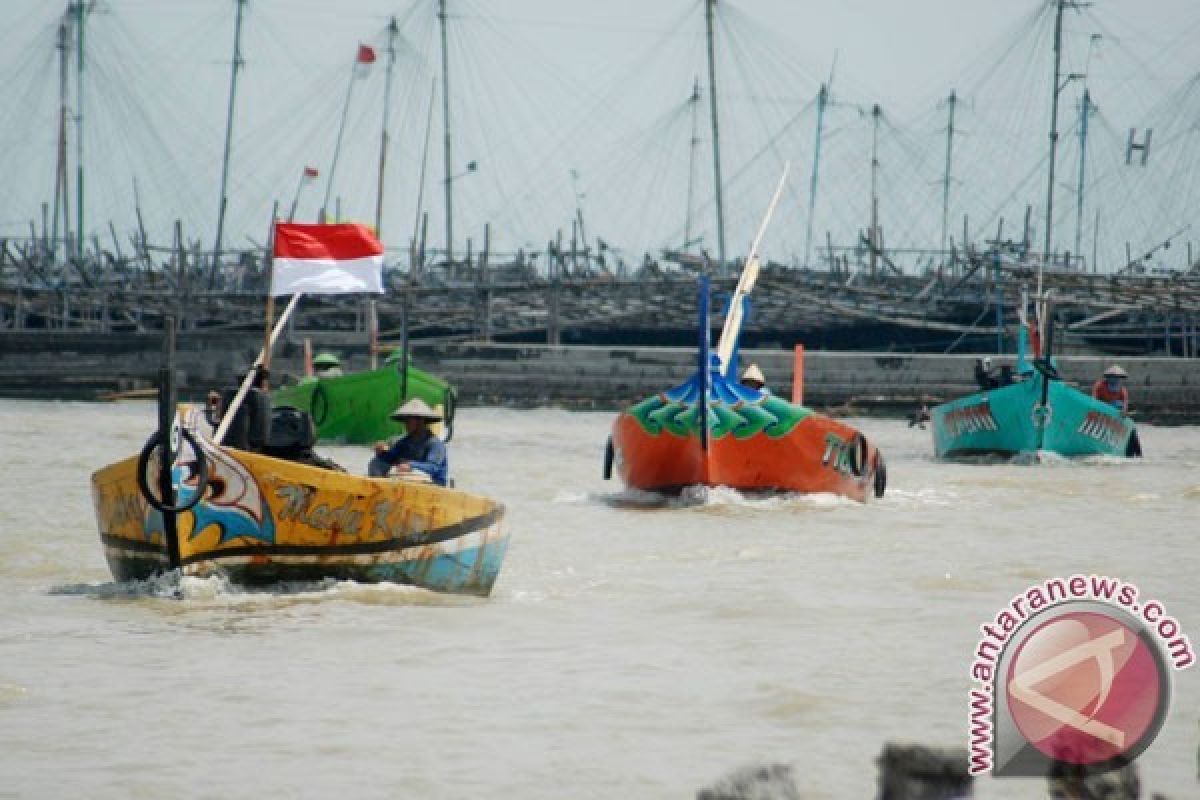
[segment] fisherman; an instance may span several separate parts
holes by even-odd
[[[1124,414],[1128,414],[1129,400],[1128,390],[1125,385],[1127,374],[1120,366],[1115,364],[1110,366],[1104,371],[1103,376],[1094,383],[1092,389],[1092,397],[1104,403],[1111,405],[1119,410]]]
[[[908,418],[908,428],[916,427],[922,430],[926,430],[926,424],[931,421],[931,416],[929,408],[927,404],[923,404],[920,408],[912,412]]]
[[[375,454],[368,466],[368,474],[372,477],[385,477],[393,470],[403,476],[407,473],[420,473],[428,477],[433,483],[444,486],[448,483],[448,460],[445,445],[430,429],[431,424],[442,419],[442,415],[420,398],[413,398],[392,412],[389,418],[400,421],[405,427],[406,434],[389,446],[383,441],[375,445]]]
[[[765,388],[766,382],[764,374],[757,364],[752,363],[744,370],[740,379],[741,385],[757,391],[769,392],[769,389]]]
[[[319,378],[329,378],[341,376],[343,373],[341,369],[340,362],[336,355],[330,352],[323,352],[313,359],[314,375]]]
[[[981,390],[987,390],[998,388],[1001,384],[1000,380],[993,374],[993,366],[991,357],[985,357],[981,359],[976,359],[974,369],[974,377],[976,382]]]

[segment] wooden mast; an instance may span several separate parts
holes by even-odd
[[[441,56],[442,64],[442,91],[444,146],[444,185],[445,207],[445,248],[447,265],[453,265],[453,242],[452,149],[449,103],[449,90],[446,0],[438,0],[439,4],[438,17],[440,25]]]
[[[714,37],[714,13],[717,0],[705,0],[707,44],[707,55],[709,79],[710,109],[711,119],[715,198],[717,225],[719,270],[723,271],[725,267],[726,253],[719,134]]]
[[[227,191],[232,135],[234,121],[238,73],[243,64],[240,46],[242,28],[243,14],[247,0],[236,0],[235,34],[234,38],[233,51],[222,164],[221,183],[215,244],[209,280],[209,289],[214,288],[218,271],[223,242],[224,224],[227,207]]]

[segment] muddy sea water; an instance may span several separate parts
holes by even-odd
[[[602,481],[600,465],[612,414],[463,409],[450,454],[457,485],[503,499],[513,540],[494,595],[487,600],[442,597],[409,588],[329,584],[250,593],[210,579],[113,584],[97,538],[87,479],[93,470],[138,451],[154,421],[153,405],[3,401],[0,407],[0,797],[161,797],[684,798],[740,765],[768,762],[792,764],[805,798],[869,798],[875,795],[875,758],[886,739],[964,746],[970,664],[980,630],[1015,593],[1048,577],[1092,572],[1124,578],[1158,600],[1200,642],[1196,512],[1200,509],[1200,428],[1142,428],[1146,460],[957,467],[932,461],[930,434],[890,420],[855,421],[887,454],[891,481],[886,499],[863,506],[829,497],[749,498],[723,490],[667,502]],[[1139,759],[1145,796],[1196,797],[1200,669],[1175,673],[1172,709],[1157,742]],[[977,787],[980,798],[1045,797],[1040,781],[986,779]],[[323,451],[350,468],[365,468],[366,448],[330,447]]]

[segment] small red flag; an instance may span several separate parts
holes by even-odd
[[[376,58],[376,54],[373,48],[367,45],[360,44],[359,47],[356,60],[358,64],[371,64],[375,62]]]
[[[306,178],[314,178],[318,177],[319,173],[317,168],[305,165],[303,175]]]

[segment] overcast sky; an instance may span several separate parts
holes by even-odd
[[[848,241],[866,223],[871,104],[881,103],[890,125],[881,148],[884,224],[894,245],[937,246],[946,108],[937,104],[954,87],[964,98],[953,219],[968,213],[984,227],[1019,217],[1025,205],[1044,203],[1044,154],[1049,103],[1049,44],[1040,0],[722,0],[718,14],[719,83],[730,256],[744,249],[784,159],[796,161],[774,240],[781,259],[804,250],[817,86],[833,73],[838,110],[831,110],[816,229]],[[709,250],[715,250],[707,105],[698,109],[700,147],[690,148],[692,118],[686,102],[696,77],[707,92],[703,47],[703,4],[697,0],[450,0],[453,173],[475,160],[479,169],[455,179],[456,250],[471,236],[477,248],[486,220],[498,245],[539,247],[560,228],[568,235],[577,198],[590,231],[632,252],[682,242],[685,227]],[[388,15],[400,17],[403,37],[393,96],[383,238],[391,248],[404,248],[414,229],[418,197],[430,213],[431,239],[439,248],[444,236],[440,105],[434,111],[424,190],[418,185],[432,81],[439,68],[433,0],[418,2],[295,0],[248,0],[232,161],[227,241],[238,247],[263,237],[273,200],[290,207],[303,165],[318,166],[322,176],[301,191],[298,216],[309,219],[321,204],[356,45],[364,41],[382,49]],[[233,0],[100,0],[89,18],[84,109],[89,233],[133,228],[134,181],[152,238],[162,241],[178,217],[190,235],[210,245],[214,235],[235,7]],[[1085,14],[1067,13],[1066,72],[1087,71],[1109,130],[1109,156],[1098,148],[1095,181],[1118,160],[1128,128],[1147,124],[1200,67],[1192,42],[1200,32],[1200,4],[1192,0],[1098,0]],[[0,169],[8,189],[0,200],[0,232],[20,235],[53,191],[57,90],[54,30],[65,4],[34,0],[5,0],[0,6]],[[373,220],[384,59],[353,85],[347,132],[330,195],[346,217]],[[1081,80],[1063,90],[1064,149],[1073,122]],[[1070,213],[1071,153],[1063,153],[1063,215]],[[691,155],[696,154],[692,215],[685,209]],[[990,192],[988,203],[967,208],[968,202]]]

